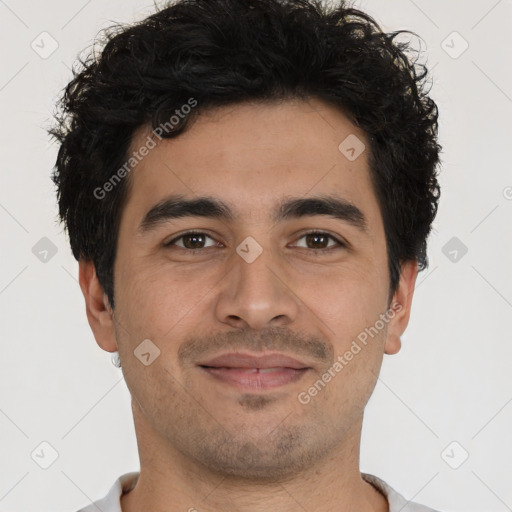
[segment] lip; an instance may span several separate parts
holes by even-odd
[[[310,367],[305,363],[286,355],[277,353],[258,356],[246,353],[226,353],[198,365],[203,366],[221,368],[234,368],[257,369],[265,369],[278,367],[296,369],[304,369]]]
[[[282,354],[270,354],[259,356],[242,353],[227,353],[219,356],[197,366],[217,380],[234,386],[243,391],[259,391],[278,387],[298,381],[311,368],[307,364]]]

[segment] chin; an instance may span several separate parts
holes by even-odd
[[[277,432],[273,432],[271,436],[251,437],[247,430],[239,429],[245,436],[228,437],[226,430],[221,433],[222,440],[217,435],[207,437],[209,443],[195,446],[195,459],[211,471],[231,479],[270,482],[283,481],[291,478],[311,467],[317,461],[327,455],[331,447],[325,443],[325,440],[313,439],[304,431],[304,427],[296,427]]]

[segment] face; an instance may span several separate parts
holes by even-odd
[[[174,139],[159,141],[130,174],[131,190],[121,218],[114,274],[115,308],[112,326],[105,315],[100,322],[93,320],[94,312],[87,310],[98,343],[107,350],[119,350],[124,376],[132,396],[136,427],[148,442],[171,455],[217,472],[249,478],[273,478],[298,472],[344,447],[360,428],[363,410],[374,388],[384,352],[393,353],[399,350],[399,336],[406,327],[415,276],[415,265],[402,277],[400,288],[390,304],[401,303],[390,310],[388,269],[384,225],[370,180],[367,137],[340,112],[319,100],[265,104],[244,104],[204,112],[186,132]],[[132,151],[143,146],[150,132],[142,128],[133,139]],[[339,145],[349,136],[356,153]],[[87,282],[85,267],[81,267],[81,285]]]

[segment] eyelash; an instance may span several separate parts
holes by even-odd
[[[331,239],[335,241],[338,245],[333,247],[321,249],[308,249],[316,253],[321,253],[330,252],[336,249],[346,248],[348,246],[343,242],[329,233],[321,231],[316,230],[312,230],[304,233],[299,237],[299,240],[308,235],[312,235],[313,234],[326,236]],[[181,234],[170,241],[164,244],[164,247],[170,247],[177,241],[188,235],[205,235],[213,240],[213,237],[202,231],[198,231],[192,230]],[[182,251],[186,251],[188,253],[197,253],[208,248],[190,249],[183,247],[178,246]]]

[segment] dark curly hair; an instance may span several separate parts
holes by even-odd
[[[416,52],[410,43],[397,40],[399,34],[415,35],[409,31],[383,32],[373,18],[340,0],[334,7],[317,0],[178,0],[136,24],[125,26],[117,24],[104,31],[103,49],[98,56],[95,47],[86,59],[78,58],[80,68],[66,87],[54,115],[56,122],[48,131],[60,144],[52,179],[57,187],[60,220],[66,225],[74,258],[92,260],[99,280],[114,308],[113,272],[120,219],[131,181],[129,176],[119,182],[104,200],[95,194],[127,160],[129,147],[135,131],[146,123],[156,129],[193,97],[198,105],[189,115],[179,117],[179,123],[161,136],[168,138],[181,134],[201,110],[243,102],[318,98],[339,109],[366,134],[370,146],[369,157],[371,178],[382,216],[386,235],[391,297],[397,288],[403,261],[417,260],[420,271],[427,267],[427,238],[436,215],[440,193],[436,170],[441,148],[437,142],[438,114],[436,104],[428,95],[426,66],[411,57]]]

